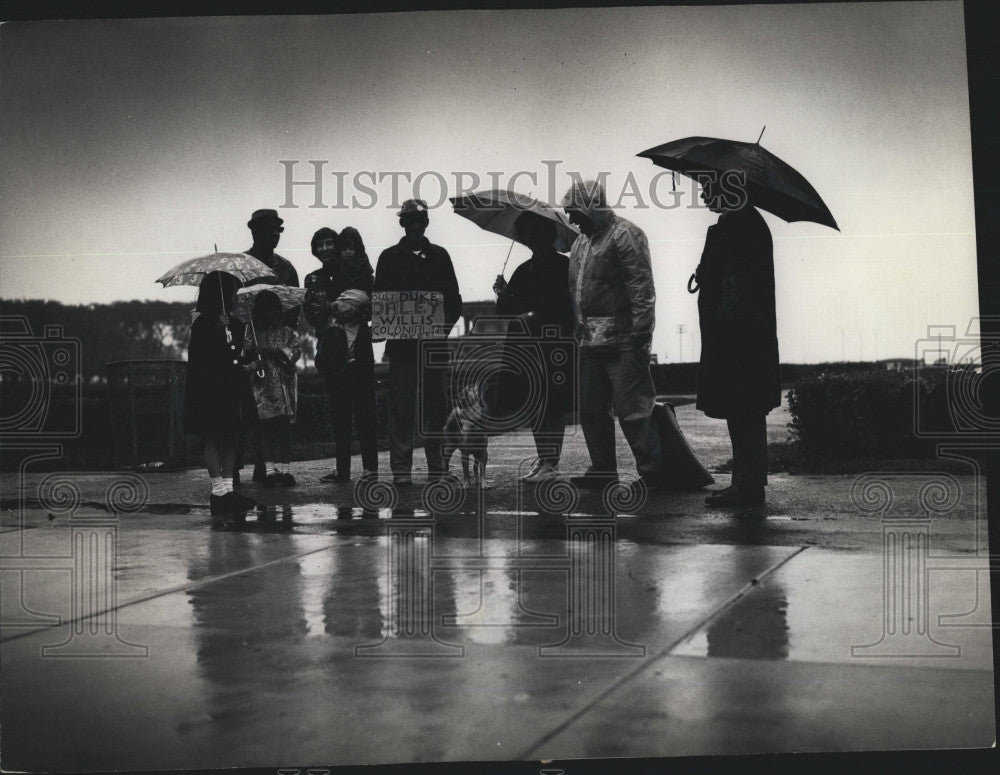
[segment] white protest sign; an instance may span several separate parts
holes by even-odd
[[[372,338],[377,339],[399,340],[404,339],[418,339],[446,336],[443,299],[443,293],[438,291],[407,290],[409,291],[384,291],[374,292],[371,297],[372,327]]]

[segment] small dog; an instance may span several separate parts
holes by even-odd
[[[460,451],[464,478],[466,485],[470,485],[469,457],[473,457],[473,481],[483,486],[485,482],[485,472],[488,456],[488,440],[484,415],[485,407],[481,393],[476,386],[468,385],[457,394],[454,408],[449,415],[445,424],[445,440],[443,454],[445,471],[449,469],[451,458],[456,449]]]

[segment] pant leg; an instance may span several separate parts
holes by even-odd
[[[447,417],[447,400],[444,370],[433,368],[426,368],[421,365],[419,369],[420,394],[419,399],[422,416],[420,426],[429,471],[439,472],[444,470],[443,450],[444,446],[444,428]]]
[[[285,419],[280,426],[277,439],[278,457],[277,461],[286,464],[290,464],[292,440],[292,431],[291,424],[289,419]]]
[[[619,358],[608,362],[608,372],[613,385],[615,414],[618,418],[620,426],[636,460],[637,471],[640,475],[660,473],[662,466],[662,451],[658,432],[652,419],[652,413],[655,402],[655,390],[647,362],[640,362],[631,348],[619,350]]]
[[[351,383],[354,402],[354,415],[361,449],[362,465],[365,470],[376,471],[378,467],[378,451],[377,447],[378,435],[375,396],[376,388],[373,367],[369,364],[362,364],[349,370],[352,375]]]
[[[561,455],[565,431],[565,415],[562,405],[551,401],[541,414],[533,431],[537,454],[542,461],[554,467],[558,467]]]
[[[732,481],[737,487],[750,489],[762,487],[767,484],[767,450],[766,415],[761,414],[744,417],[732,418],[727,420],[733,451],[733,472]]]
[[[613,393],[611,381],[606,370],[607,358],[590,354],[582,347],[580,355],[580,421],[590,456],[592,468],[598,471],[611,472],[617,471],[614,428],[612,412]]]
[[[258,430],[258,434],[260,441],[260,446],[265,461],[272,463],[276,462],[279,454],[276,433],[276,426],[271,423],[265,423],[260,426]]]
[[[409,474],[412,469],[412,463],[414,443],[414,433],[418,370],[415,362],[405,361],[390,361],[389,375],[390,383],[390,466],[393,473]]]
[[[351,425],[352,407],[350,381],[347,373],[327,376],[327,384],[336,448],[336,467],[339,474],[349,475],[351,460]]]

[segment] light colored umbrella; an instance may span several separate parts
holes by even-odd
[[[518,217],[526,211],[555,222],[557,228],[556,251],[567,252],[579,233],[562,211],[554,208],[532,197],[507,190],[487,190],[451,198],[455,213],[471,221],[485,230],[515,240],[515,223]]]
[[[240,283],[260,277],[277,277],[269,267],[257,259],[244,253],[216,253],[187,260],[177,265],[155,281],[166,287],[185,285],[199,286],[206,275],[216,271],[234,276]],[[232,343],[232,335],[227,325],[225,332],[227,342]],[[225,309],[225,302],[222,296],[222,287],[220,282],[220,294],[221,308]]]
[[[274,293],[279,299],[282,309],[286,311],[302,305],[304,301],[306,290],[295,286],[274,285],[259,283],[254,285],[241,288],[236,292],[238,297],[246,303],[238,305],[233,314],[244,320],[250,320],[250,309],[254,300],[259,293],[266,291]]]
[[[717,174],[733,171],[745,174],[750,204],[770,212],[788,222],[811,221],[839,230],[834,218],[817,192],[799,172],[760,145],[759,141],[751,143],[707,137],[687,137],[646,150],[636,155],[651,159],[657,165],[697,179],[702,173]]]
[[[245,253],[215,253],[211,254],[184,261],[172,268],[156,281],[166,287],[181,285],[189,285],[198,286],[206,274],[217,271],[232,275],[242,283],[251,280],[266,277],[277,277],[268,265]]]

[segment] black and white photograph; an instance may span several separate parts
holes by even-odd
[[[120,13],[106,18],[8,18],[0,28],[0,767],[17,772],[331,771],[344,766],[464,763],[566,775],[587,761],[651,758],[664,772],[683,757],[994,749],[997,735],[994,503],[1000,451],[1000,295],[985,271],[984,209],[998,189],[979,172],[982,111],[969,78],[978,62],[973,3],[917,1],[406,10]]]

